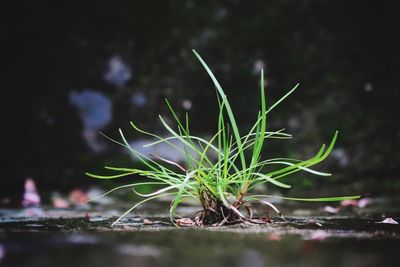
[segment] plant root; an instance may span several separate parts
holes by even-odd
[[[207,189],[203,189],[199,194],[201,195],[202,210],[196,211],[191,218],[184,218],[176,219],[175,222],[177,226],[211,226],[218,227],[226,225],[245,224],[251,224],[256,225],[272,223],[272,222],[267,209],[271,209],[279,215],[286,222],[288,221],[282,216],[280,211],[271,203],[265,200],[255,200],[247,201],[243,200],[243,194],[231,204],[227,206],[221,201],[213,196]],[[254,205],[256,204],[262,208],[262,214],[260,215]]]
[[[187,218],[181,218],[175,220],[176,225],[181,226],[192,226],[205,227],[209,226],[214,227],[220,227],[226,225],[234,225],[238,224],[257,225],[268,224],[273,222],[269,216],[268,212],[264,210],[264,216],[259,216],[255,217],[254,215],[256,211],[253,205],[246,203],[236,208],[232,206],[228,207],[224,206],[221,202],[216,209],[210,208],[200,210],[194,213],[193,217]],[[239,209],[244,209],[248,212],[246,215],[242,213]],[[279,215],[284,219],[280,213],[279,211]]]

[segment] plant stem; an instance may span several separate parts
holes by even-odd
[[[250,184],[250,183],[248,180],[243,187],[241,189],[238,196],[237,196],[236,200],[233,205],[235,208],[241,204],[242,202],[242,200],[247,191]]]

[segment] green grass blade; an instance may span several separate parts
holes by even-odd
[[[84,174],[86,175],[93,178],[100,179],[114,179],[126,176],[132,175],[137,173],[138,172],[125,173],[113,175],[100,175],[87,172]]]
[[[220,84],[214,75],[211,70],[199,54],[194,50],[193,51],[193,52],[203,66],[206,71],[212,80],[217,89],[218,92],[224,104],[224,106],[228,115],[232,129],[234,133],[235,139],[239,147],[242,147],[241,140],[237,124],[232,110],[228,100],[227,99],[226,95],[222,88]],[[243,151],[240,149],[239,151],[241,162],[243,169],[246,169],[246,160]]]
[[[162,197],[173,194],[174,193],[165,193],[167,194],[162,194],[147,198],[141,201],[134,205],[129,209],[122,214],[118,219],[111,224],[111,227],[114,227],[120,220],[126,216],[135,209],[142,204],[149,201],[157,198]]]
[[[115,191],[117,191],[121,189],[127,188],[131,188],[135,186],[146,185],[163,185],[166,183],[158,182],[138,182],[140,183],[136,183],[119,186],[112,189],[92,198],[88,200],[87,201],[87,202],[91,202],[103,197]]]
[[[291,186],[283,183],[271,178],[271,177],[264,174],[258,173],[253,173],[251,174],[260,178],[257,179],[253,182],[260,181],[264,180],[264,182],[269,182],[279,187],[286,188],[291,188]]]
[[[299,201],[308,202],[331,202],[347,200],[352,200],[359,199],[363,196],[359,195],[346,196],[332,197],[310,198],[301,198],[285,197],[269,195],[255,195],[245,198],[248,199],[254,199],[269,198],[273,198],[287,200]]]
[[[174,222],[174,215],[178,204],[180,203],[181,197],[189,180],[190,179],[195,175],[196,171],[194,171],[187,174],[186,177],[182,183],[182,184],[179,185],[179,189],[175,196],[174,200],[172,202],[170,210],[170,218],[171,222]]]

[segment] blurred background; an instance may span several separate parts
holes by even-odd
[[[113,163],[119,166],[135,166],[135,161],[117,145],[105,139],[98,131],[118,139],[118,128],[122,128],[134,147],[139,149],[148,139],[130,129],[129,121],[136,121],[141,128],[165,135],[157,116],[161,113],[169,117],[163,98],[168,98],[180,115],[189,111],[193,133],[209,137],[216,129],[217,104],[213,85],[190,50],[196,49],[211,67],[225,89],[243,133],[253,124],[259,107],[259,77],[261,68],[265,68],[267,84],[267,102],[269,106],[299,82],[300,88],[272,113],[268,121],[270,130],[284,128],[295,137],[290,141],[272,141],[265,146],[264,157],[281,156],[307,158],[314,154],[324,142],[329,142],[337,128],[340,132],[338,143],[330,158],[318,167],[336,174],[325,179],[307,174],[299,174],[289,178],[295,189],[288,194],[308,195],[315,191],[320,194],[365,193],[388,196],[398,194],[400,189],[399,164],[400,127],[398,113],[400,74],[400,32],[397,24],[399,5],[397,1],[330,1],[324,0],[226,1],[64,1],[60,2],[18,1],[3,9],[2,38],[2,108],[0,197],[4,203],[19,203],[26,178],[32,178],[44,197],[51,191],[67,192],[75,188],[88,188],[94,185],[111,186],[110,182],[100,182],[84,175],[86,171],[101,173],[103,165]],[[157,152],[179,161],[181,157],[164,147]]]

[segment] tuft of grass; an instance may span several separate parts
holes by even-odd
[[[145,146],[150,147],[161,143],[165,143],[184,155],[186,161],[184,165],[156,155],[145,155],[133,149],[128,142],[120,128],[119,133],[121,137],[120,141],[107,138],[124,147],[146,167],[144,169],[104,166],[113,174],[105,175],[86,173],[88,176],[99,179],[113,179],[131,175],[146,176],[146,180],[117,187],[107,192],[103,196],[117,190],[129,187],[139,196],[143,198],[124,213],[112,224],[114,225],[140,205],[151,200],[168,196],[172,197],[169,213],[170,219],[176,225],[181,221],[176,219],[176,210],[178,205],[190,199],[195,199],[201,204],[202,208],[192,219],[193,225],[221,225],[240,222],[261,223],[269,222],[269,218],[257,218],[253,216],[253,204],[268,206],[280,214],[279,210],[267,199],[274,198],[282,198],[286,200],[305,201],[337,201],[361,198],[359,195],[349,196],[313,198],[296,198],[278,197],[271,195],[251,195],[252,190],[257,186],[268,183],[288,190],[292,186],[281,181],[282,178],[300,171],[320,176],[330,176],[331,174],[310,168],[326,159],[331,152],[336,142],[339,131],[335,131],[328,147],[324,143],[313,157],[305,160],[301,160],[289,158],[279,158],[261,159],[263,144],[268,139],[289,139],[293,137],[282,129],[273,131],[267,129],[267,115],[298,88],[298,83],[270,107],[266,106],[263,69],[260,76],[260,110],[253,126],[245,135],[240,135],[232,108],[223,89],[209,67],[198,53],[194,49],[193,52],[210,77],[216,89],[219,108],[217,132],[208,140],[190,134],[188,113],[183,121],[180,120],[170,103],[166,100],[166,104],[176,123],[175,127],[169,125],[163,117],[159,115],[160,122],[169,133],[169,137],[162,137],[139,128],[135,123],[130,123],[133,129],[140,133],[158,140]],[[150,193],[142,193],[137,190],[142,185],[156,185],[162,188]],[[268,165],[276,165],[277,169],[269,172],[264,171]],[[180,142],[182,146],[177,146],[176,141]]]

